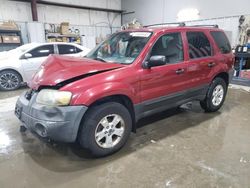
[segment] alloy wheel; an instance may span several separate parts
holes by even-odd
[[[224,90],[222,85],[218,85],[214,88],[212,96],[212,104],[215,106],[219,106],[223,100],[224,94]]]
[[[95,131],[95,140],[98,145],[102,148],[112,148],[118,144],[121,140],[124,134],[125,130],[125,124],[123,119],[120,115],[116,114],[110,114],[101,119],[98,124]]]
[[[17,88],[19,84],[19,80],[18,76],[13,73],[5,73],[1,75],[0,78],[0,85],[3,89],[10,90]]]

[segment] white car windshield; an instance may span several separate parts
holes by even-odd
[[[89,53],[86,57],[89,58],[102,61],[105,62],[111,62],[123,64],[129,64],[133,63],[133,62],[141,52],[144,47],[150,38],[152,33],[150,32],[122,32],[112,35],[110,38],[103,42]]]
[[[14,49],[7,52],[14,53],[22,53],[38,45],[39,44],[33,43],[27,43],[29,44],[25,44]]]

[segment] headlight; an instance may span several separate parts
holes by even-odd
[[[46,105],[51,106],[64,106],[69,104],[72,96],[72,93],[67,91],[63,91],[48,89],[44,89],[39,92],[37,97],[36,100],[37,103]]]

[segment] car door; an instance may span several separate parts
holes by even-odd
[[[155,109],[167,108],[175,105],[185,98],[185,94],[189,88],[189,76],[187,73],[187,69],[188,63],[184,59],[183,42],[181,33],[178,32],[174,33],[168,33],[161,36],[156,42],[152,48],[149,57],[160,55],[166,56],[167,62],[165,65],[152,67],[149,69],[143,69],[141,76],[141,88],[140,95],[142,102],[144,112],[157,110]]]
[[[73,45],[69,44],[59,44],[57,45],[58,49],[58,53],[61,55],[70,56],[77,57],[81,57],[81,54],[80,53],[82,50]]]
[[[186,31],[187,43],[187,47],[189,56],[188,67],[188,71],[190,78],[190,84],[193,88],[206,87],[210,81],[211,74],[213,70],[216,66],[217,64],[216,59],[214,56],[213,47],[211,41],[207,35],[207,34],[201,31],[188,31],[187,33]]]
[[[46,44],[48,45],[43,45],[35,48],[29,51],[22,55],[21,60],[22,66],[25,73],[26,78],[28,81],[31,80],[32,77],[34,73],[38,70],[41,65],[46,59],[50,54],[54,54],[54,45],[52,44]]]

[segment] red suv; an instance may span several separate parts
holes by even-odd
[[[200,101],[201,107],[207,112],[217,111],[223,104],[227,91],[227,87],[231,78],[234,59],[229,42],[223,31],[215,27],[193,27],[181,26],[177,27],[147,28],[118,32],[113,35],[94,49],[83,59],[53,55],[46,60],[34,76],[29,84],[30,90],[19,97],[16,106],[15,113],[25,127],[43,137],[62,142],[74,142],[78,140],[83,148],[87,148],[94,156],[103,156],[113,153],[121,148],[128,140],[130,132],[136,130],[136,122],[141,118],[170,108],[177,107],[190,101],[196,100]]]

